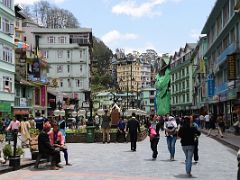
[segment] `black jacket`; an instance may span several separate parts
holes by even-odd
[[[49,135],[45,132],[43,131],[39,134],[38,139],[38,148],[40,153],[45,154],[50,154],[54,152],[54,148],[50,143]]]
[[[194,127],[181,127],[178,133],[178,135],[181,139],[181,142],[182,146],[189,146],[194,145],[194,140],[196,136],[200,136],[201,133]]]
[[[129,131],[129,133],[133,135],[137,135],[137,132],[140,132],[140,125],[137,119],[136,118],[132,118],[128,121],[127,126],[127,131]]]

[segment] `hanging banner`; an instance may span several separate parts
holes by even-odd
[[[236,80],[237,73],[236,72],[236,58],[237,58],[236,54],[230,54],[232,55],[228,55],[227,66],[228,64],[228,70],[227,68],[228,72],[228,80]]]
[[[35,58],[36,59],[33,59],[32,69],[32,73],[35,78],[40,78],[40,64],[39,59]]]
[[[46,93],[47,95],[46,90],[46,86],[42,86],[41,89],[41,106],[44,106],[42,107],[46,106]]]
[[[214,84],[214,79],[208,79],[208,97],[210,97],[214,96],[214,88],[215,82]]]
[[[199,63],[199,67],[200,65],[199,69],[199,73],[203,74],[207,73],[205,71],[205,63],[204,59],[201,59]]]

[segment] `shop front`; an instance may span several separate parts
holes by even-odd
[[[13,115],[19,120],[23,120],[25,117],[29,117],[29,114],[33,113],[31,112],[33,111],[29,108],[22,107],[24,108],[13,108]]]

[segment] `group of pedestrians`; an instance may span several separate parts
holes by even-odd
[[[148,131],[150,139],[150,146],[153,153],[152,154],[152,158],[155,160],[157,157],[158,153],[157,148],[160,137],[160,133],[159,132],[161,128],[162,124],[163,125],[167,142],[168,150],[170,154],[170,161],[174,161],[175,151],[175,145],[178,138],[182,139],[181,140],[182,149],[185,155],[186,160],[185,161],[185,166],[187,175],[190,177],[192,176],[191,172],[192,162],[193,155],[196,162],[199,160],[198,151],[198,138],[201,134],[199,130],[198,131],[198,126],[192,116],[176,117],[171,116],[161,117],[153,116],[150,121],[145,122],[147,127],[148,127]]]

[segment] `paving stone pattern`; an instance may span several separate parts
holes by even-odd
[[[53,180],[57,179],[66,180],[145,180],[165,180],[188,179],[185,174],[185,165],[184,163],[185,157],[180,144],[180,140],[177,140],[175,161],[169,161],[169,154],[167,149],[166,140],[162,132],[158,148],[159,150],[159,156],[154,162],[151,157],[150,143],[148,138],[141,142],[137,142],[137,152],[130,152],[130,143],[112,143],[108,144],[94,143],[80,143],[68,144],[70,157],[70,161],[74,166],[66,166],[62,169],[57,171],[48,170],[47,165],[41,165],[40,169],[36,170],[32,167],[30,167],[16,171],[0,175],[0,180],[44,180],[42,179]],[[194,165],[192,169],[193,179],[204,180],[234,180],[238,178],[236,177],[237,167],[236,152],[213,139],[202,135],[200,138],[199,152],[200,156],[200,160],[198,164]],[[62,156],[62,164],[64,164],[64,160]]]

